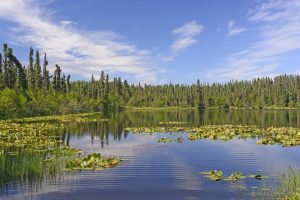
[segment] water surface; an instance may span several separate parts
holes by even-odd
[[[67,123],[64,130],[60,130],[65,144],[81,149],[86,153],[97,152],[109,156],[120,156],[124,159],[119,166],[101,171],[63,172],[58,160],[50,173],[45,173],[45,169],[37,167],[39,162],[43,160],[43,155],[26,155],[10,156],[6,154],[0,154],[0,166],[1,188],[0,199],[34,199],[38,200],[63,199],[77,200],[86,199],[231,199],[251,199],[252,186],[273,185],[281,174],[290,166],[300,168],[300,147],[283,148],[279,145],[257,145],[254,140],[241,140],[235,139],[226,142],[205,140],[191,141],[187,139],[185,133],[159,133],[151,135],[139,135],[122,131],[126,127],[151,126],[157,126],[160,122],[173,121],[187,122],[187,126],[200,126],[206,124],[237,124],[256,125],[260,127],[283,126],[300,127],[300,111],[258,111],[248,110],[226,111],[208,111],[183,110],[179,111],[126,111],[109,114],[109,122],[99,122],[79,123],[75,122]],[[227,175],[238,170],[244,174],[255,173],[260,173],[271,177],[265,180],[245,179],[237,183],[217,182],[209,181],[197,172],[212,170],[215,169],[221,170]],[[157,139],[164,136],[175,138],[184,137],[183,143],[168,143],[164,144],[158,143]],[[8,170],[17,165],[22,173],[28,173],[23,177],[17,172]],[[100,118],[107,117],[102,114],[98,114]]]

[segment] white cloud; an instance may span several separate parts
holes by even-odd
[[[171,48],[171,55],[163,57],[163,61],[168,62],[174,60],[178,53],[184,50],[194,44],[197,43],[197,36],[199,36],[202,31],[203,31],[204,27],[196,21],[191,21],[176,29],[171,32],[176,36],[176,40],[172,43]]]
[[[249,79],[260,76],[267,76],[278,73],[276,71],[283,61],[284,57],[291,52],[300,49],[300,0],[272,0],[260,4],[253,10],[252,10],[248,19],[250,23],[256,25],[257,32],[253,33],[252,43],[245,43],[246,47],[239,52],[235,53],[228,57],[224,67],[222,67],[212,72],[209,72],[209,77],[215,79],[216,77],[223,80],[238,79]]]
[[[69,20],[63,20],[59,22],[61,23],[60,24],[63,26],[70,26],[78,24],[77,23],[73,21]]]
[[[119,73],[131,75],[138,81],[149,82],[155,80],[156,74],[147,64],[149,52],[145,50],[139,50],[133,45],[117,41],[118,35],[109,31],[98,30],[93,32],[86,32],[75,29],[73,25],[77,22],[63,20],[56,23],[52,21],[51,16],[45,16],[44,13],[53,13],[45,8],[41,0],[2,0],[0,4],[0,20],[10,21],[13,25],[11,28],[13,37],[12,40],[26,46],[31,45],[47,53],[49,60],[52,65],[56,63],[62,66],[64,72],[78,74],[89,78],[93,74],[99,74],[100,71],[103,70],[109,73]]]
[[[236,36],[245,31],[246,31],[246,29],[241,27],[237,27],[235,23],[235,21],[231,20],[228,22],[228,36]]]
[[[178,37],[175,41],[171,46],[171,49],[176,52],[177,51],[183,50],[192,45],[196,43],[197,41],[196,37],[203,31],[204,27],[196,21],[191,21],[178,28],[174,30],[173,29],[173,34]]]

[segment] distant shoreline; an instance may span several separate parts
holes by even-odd
[[[224,108],[211,107],[203,109],[199,109],[195,107],[177,107],[171,106],[169,107],[123,107],[120,109],[125,110],[300,110],[300,108],[279,107],[273,106],[262,108],[238,108],[234,107],[226,109]]]

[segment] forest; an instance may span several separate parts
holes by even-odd
[[[55,65],[54,72],[50,73],[47,68],[48,66],[47,54],[41,55],[38,50],[35,51],[30,47],[28,66],[24,66],[14,54],[12,49],[7,44],[3,44],[3,53],[0,53],[0,119],[60,114],[86,112],[106,110],[114,110],[137,107],[144,108],[167,108],[171,107],[182,108],[215,109],[274,109],[278,108],[283,109],[300,109],[300,75],[281,75],[273,78],[265,77],[251,80],[237,81],[233,80],[226,83],[204,83],[198,80],[193,84],[172,84],[172,83],[161,85],[139,84],[131,84],[126,80],[122,80],[121,77],[111,77],[103,71],[99,71],[100,79],[96,80],[92,74],[90,81],[82,80],[71,81],[71,77],[62,73],[62,68],[57,64]]]

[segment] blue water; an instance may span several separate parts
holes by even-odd
[[[300,147],[283,148],[279,145],[257,145],[254,140],[242,140],[234,139],[230,141],[212,141],[207,139],[195,141],[188,140],[185,133],[158,133],[151,135],[140,135],[122,132],[123,127],[134,126],[142,126],[146,124],[156,124],[160,121],[181,121],[185,120],[191,125],[196,126],[201,125],[194,122],[191,118],[195,119],[195,111],[183,111],[188,113],[183,114],[173,113],[129,113],[111,117],[112,122],[103,125],[97,122],[89,123],[72,123],[66,130],[67,143],[71,146],[82,150],[86,153],[98,152],[104,155],[121,157],[124,161],[117,167],[100,171],[65,172],[63,176],[58,178],[54,181],[44,181],[39,188],[33,188],[26,186],[8,189],[6,193],[2,195],[0,199],[34,199],[39,200],[62,199],[70,200],[97,199],[190,199],[253,199],[251,192],[261,190],[251,187],[255,186],[262,187],[275,185],[280,175],[290,167],[300,168]],[[250,124],[261,126],[278,125],[278,119],[282,126],[299,126],[300,120],[300,112],[291,112],[279,111],[275,114],[270,111],[270,113],[254,114],[252,119],[245,120],[245,113],[240,113],[241,118],[235,117],[234,123],[239,124],[246,121]],[[231,183],[223,181],[216,182],[210,181],[198,172],[213,170],[222,170],[226,176],[233,172],[241,172],[245,175],[256,173],[266,175],[269,179],[259,180],[247,178],[235,183]],[[183,143],[158,143],[157,139],[164,136],[175,138],[184,137]],[[230,121],[222,114],[222,118],[211,121],[206,119],[198,122],[204,124],[216,124]],[[121,123],[115,123],[118,119]],[[288,112],[288,119],[285,118]],[[281,120],[284,116],[285,121]]]

